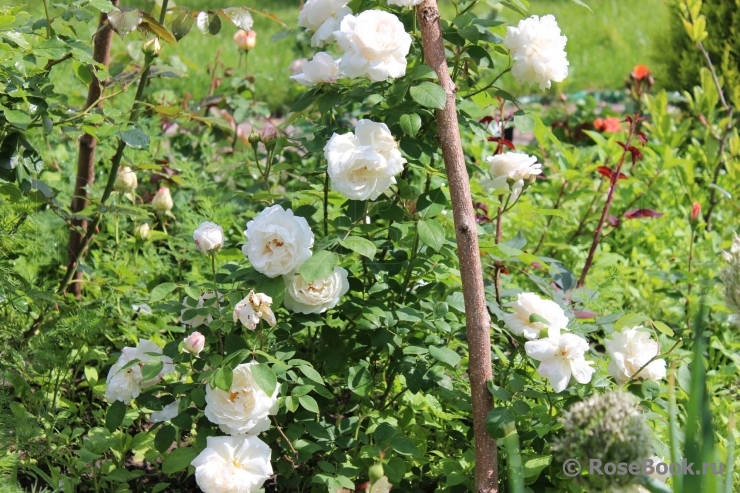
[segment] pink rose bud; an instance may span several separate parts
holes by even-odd
[[[260,139],[263,143],[267,145],[273,141],[277,138],[277,132],[274,126],[269,124],[260,132]]]
[[[183,340],[183,349],[188,352],[197,355],[204,349],[205,345],[205,337],[199,332],[194,332]]]
[[[161,187],[155,195],[152,200],[152,205],[155,210],[162,211],[168,211],[172,209],[174,204],[168,187]]]
[[[256,39],[257,33],[253,30],[246,31],[244,30],[239,30],[234,36],[234,41],[239,48],[243,50],[248,51],[252,49],[256,46]]]
[[[696,221],[701,211],[701,204],[698,202],[694,202],[692,206],[691,215],[691,221]]]

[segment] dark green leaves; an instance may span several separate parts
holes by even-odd
[[[226,367],[221,367],[216,370],[213,374],[210,383],[212,387],[216,387],[226,392],[229,392],[233,381],[233,369]]]
[[[126,411],[126,406],[123,402],[116,400],[110,406],[107,411],[105,420],[106,428],[112,433],[121,425],[125,417]]]
[[[187,35],[190,31],[194,23],[194,17],[188,13],[186,13],[179,16],[173,21],[172,26],[172,31],[175,37],[178,41]]]
[[[509,424],[513,424],[515,419],[513,414],[509,409],[503,408],[495,408],[486,416],[486,428],[491,437],[498,439],[505,437],[505,432],[504,428]]]
[[[144,132],[136,128],[132,128],[127,130],[120,132],[120,136],[124,143],[128,146],[137,149],[147,149],[149,146],[150,139]]]
[[[201,33],[207,35],[214,35],[221,31],[221,20],[215,13],[202,11],[197,14],[196,19],[196,24]]]
[[[412,99],[422,106],[430,108],[443,109],[446,103],[446,92],[438,85],[431,82],[423,82],[417,86],[410,87],[410,92]]]
[[[303,264],[300,269],[300,274],[307,283],[309,283],[315,280],[325,278],[332,274],[338,262],[337,254],[324,250],[313,253],[312,257]]]
[[[452,367],[456,366],[460,362],[461,358],[456,352],[449,348],[445,347],[441,347],[429,346],[429,352],[432,357],[437,360]]]
[[[196,451],[192,448],[188,447],[189,448],[178,448],[172,451],[164,460],[162,464],[162,472],[166,474],[172,474],[186,469],[197,455]]]

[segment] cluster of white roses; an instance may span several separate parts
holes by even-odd
[[[303,85],[311,86],[320,83],[332,83],[343,77],[366,77],[375,82],[405,76],[408,55],[412,40],[399,19],[392,13],[379,10],[367,10],[355,16],[347,5],[348,0],[307,0],[299,14],[298,25],[314,32],[310,43],[315,47],[322,47],[334,41],[344,53],[337,61],[326,52],[318,52],[312,60],[302,62],[302,73],[290,77]],[[389,0],[389,4],[404,6],[417,5],[422,0]]]
[[[520,293],[515,301],[510,304],[514,312],[504,315],[504,324],[511,332],[528,340],[525,344],[525,351],[528,356],[541,362],[537,371],[539,375],[549,380],[556,393],[563,392],[572,377],[579,383],[584,384],[590,382],[595,370],[592,366],[594,362],[585,360],[585,355],[589,348],[588,340],[575,334],[561,332],[567,330],[568,318],[562,308],[555,302],[543,299],[533,293]],[[611,358],[608,370],[619,384],[623,384],[634,378],[658,380],[666,377],[666,364],[664,359],[656,359],[660,351],[658,343],[652,340],[642,326],[638,326],[613,333],[612,338],[605,341],[606,350]],[[547,329],[547,338],[540,338],[541,333]]]
[[[356,124],[354,132],[339,135],[334,133],[324,149],[328,165],[327,171],[331,181],[332,188],[351,200],[374,200],[386,192],[391,185],[396,183],[395,176],[403,171],[403,166],[407,161],[403,158],[393,137],[386,124],[363,119]]]

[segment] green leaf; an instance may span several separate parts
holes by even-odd
[[[150,140],[146,133],[139,129],[132,128],[127,130],[120,132],[120,136],[124,143],[128,146],[137,149],[145,149],[149,147]]]
[[[17,128],[18,128],[24,131],[31,122],[31,117],[25,112],[17,110],[13,110],[6,109],[4,112],[5,119],[11,124]]]
[[[444,228],[436,221],[429,219],[418,221],[417,226],[419,237],[422,243],[437,251],[441,249],[445,241],[445,237]]]
[[[87,366],[85,366],[84,369],[85,378],[91,386],[94,386],[97,382],[99,377],[96,368]]]
[[[157,431],[154,440],[154,446],[162,455],[166,452],[175,440],[176,436],[176,431],[174,427],[170,425],[165,425]]]
[[[543,323],[541,324],[549,325],[549,321],[543,317],[535,313],[531,313],[529,317],[529,322],[532,323]]]
[[[422,123],[421,118],[418,114],[414,113],[400,115],[399,124],[404,133],[410,137],[414,137],[418,132],[420,128]]]
[[[431,218],[441,213],[447,204],[447,198],[441,188],[436,188],[424,193],[418,198],[416,207],[417,209],[417,214],[423,219]]]
[[[109,0],[90,0],[88,5],[104,13],[108,13],[116,9]]]
[[[338,258],[337,255],[326,250],[321,250],[313,254],[311,258],[306,261],[300,268],[300,274],[307,283],[311,282],[318,279],[323,279],[332,274],[338,262]]]
[[[218,10],[218,14],[222,17],[232,23],[236,28],[248,31],[250,30],[253,24],[253,19],[249,8],[245,7],[231,7]]]
[[[117,34],[122,38],[137,29],[143,20],[143,12],[137,9],[119,8],[108,13],[107,16],[110,25]]]
[[[305,365],[298,366],[298,368],[301,373],[309,379],[319,383],[323,383],[323,379],[319,373],[313,368],[309,366]]]
[[[505,437],[505,427],[510,424],[513,424],[515,420],[513,413],[509,409],[503,408],[495,408],[486,416],[486,428],[491,437],[498,439]]]
[[[488,380],[487,385],[489,392],[497,399],[503,401],[509,401],[512,397],[510,392],[504,388],[498,386],[494,384],[492,380]]]
[[[533,116],[527,113],[522,110],[518,110],[514,115],[514,124],[517,129],[523,133],[528,133],[533,131],[535,127],[536,122]]]
[[[368,369],[365,366],[357,365],[348,369],[348,382],[347,380],[348,387],[352,392],[360,396],[366,395],[372,382],[372,377]]]
[[[105,420],[106,428],[112,433],[117,430],[122,423],[126,415],[127,407],[123,402],[117,400],[112,403],[108,409]]]
[[[660,321],[652,321],[652,325],[656,328],[655,329],[664,334],[670,337],[674,337],[674,331],[666,324]]]
[[[142,370],[142,380],[147,381],[151,380],[155,378],[159,375],[163,368],[163,363],[160,359],[156,361],[149,361],[144,364]]]
[[[251,372],[256,382],[259,386],[268,396],[272,396],[275,391],[277,384],[277,379],[272,369],[264,363],[251,366]]]
[[[186,469],[195,458],[197,456],[197,452],[191,447],[179,448],[172,451],[164,460],[162,464],[162,472],[166,474],[172,474]]]
[[[361,237],[351,236],[339,242],[344,247],[370,259],[373,259],[377,250],[375,245],[370,241]]]
[[[174,44],[178,41],[173,34],[164,26],[148,14],[144,13],[143,18],[142,27],[144,27],[149,31],[153,33],[162,40],[170,44]]]
[[[169,295],[173,291],[178,287],[175,283],[167,282],[161,284],[157,286],[152,290],[150,294],[150,298],[149,302],[152,303],[157,302],[163,299]]]
[[[184,13],[179,16],[173,21],[172,26],[172,32],[176,39],[178,41],[187,35],[190,31],[195,21],[193,17],[190,13]]]
[[[221,20],[215,13],[211,13],[204,11],[200,11],[196,17],[196,25],[203,35],[217,35],[221,28]]]
[[[423,82],[417,86],[410,87],[411,98],[422,106],[437,109],[443,109],[445,106],[447,97],[445,91],[437,84],[430,82]]]
[[[212,385],[226,392],[229,392],[233,381],[233,369],[226,367],[227,368],[222,367],[217,369],[213,374],[211,379]]]
[[[402,455],[413,456],[421,453],[412,440],[404,437],[396,437],[391,440],[391,448],[396,452]]]
[[[407,77],[412,80],[416,80],[420,79],[429,78],[436,80],[438,79],[436,72],[430,67],[426,65],[422,64],[414,67],[407,72]]]
[[[312,397],[308,395],[303,395],[298,398],[299,402],[302,407],[310,412],[318,414],[320,413],[316,400]]]
[[[648,319],[647,315],[631,313],[627,313],[621,317],[615,322],[614,327],[614,331],[620,331],[622,328],[627,327],[631,328],[637,326],[642,322]]]
[[[453,350],[447,347],[443,347],[429,346],[429,352],[432,357],[437,360],[454,368],[461,360],[461,356]]]

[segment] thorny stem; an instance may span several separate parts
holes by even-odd
[[[79,264],[84,258],[91,239],[97,230],[103,218],[103,213],[99,210],[96,214],[95,218],[88,226],[86,233],[81,242],[74,258],[69,264],[64,278],[60,284],[58,291],[59,295],[65,293],[76,271]],[[112,193],[117,175],[126,145],[126,144],[120,137],[115,154],[112,159],[111,169],[105,189],[99,203],[103,206]],[[142,99],[151,66],[154,60],[154,57],[147,57],[145,67],[140,77],[136,93],[129,118],[129,123],[134,122],[138,115],[138,104]],[[169,0],[163,0],[159,21],[161,25],[165,19]]]
[[[323,187],[323,227],[324,237],[328,236],[328,201],[329,183],[329,179],[328,170],[326,171]]]
[[[214,289],[214,296],[216,301],[216,305],[219,315],[221,312],[219,300],[218,287],[216,271],[216,252],[209,256],[211,257],[211,267],[213,279]],[[219,348],[219,352],[223,357],[224,351],[223,342],[220,329],[215,332],[217,332]]]
[[[619,176],[635,134],[636,128],[639,121],[639,114],[635,114],[630,127],[628,138],[619,161],[612,175],[606,201],[597,227],[595,231],[592,243],[582,272],[577,285],[581,289],[584,285],[586,277],[592,265],[596,250],[600,242],[602,231],[614,198],[616,187],[619,180]]]

